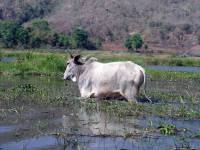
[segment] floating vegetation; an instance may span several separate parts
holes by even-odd
[[[175,125],[171,124],[163,124],[159,126],[158,129],[159,129],[161,134],[168,135],[173,135],[177,134],[178,131]]]
[[[31,84],[21,84],[23,85],[19,85],[11,89],[12,91],[17,92],[28,92],[33,93],[39,90],[38,89],[36,86],[35,86]]]
[[[194,138],[196,138],[200,139],[200,131],[198,134],[197,132],[194,136]]]

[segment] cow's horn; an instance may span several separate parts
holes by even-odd
[[[91,57],[92,56],[86,56],[84,60],[85,61],[89,60]]]
[[[70,58],[73,59],[75,57],[71,54],[73,53],[69,53]]]

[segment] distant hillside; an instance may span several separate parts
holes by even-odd
[[[131,33],[140,32],[149,46],[152,47],[176,49],[189,49],[200,42],[200,0],[56,0],[18,0],[19,4],[23,2],[23,6],[14,6],[17,0],[0,0],[0,19],[12,18],[14,19],[19,18],[20,14],[28,13],[31,10],[24,9],[29,5],[33,7],[32,13],[38,11],[36,15],[29,16],[31,19],[39,17],[45,17],[50,23],[53,26],[59,31],[68,33],[76,26],[81,26],[87,30],[90,34],[92,36],[100,39],[107,43],[114,41],[121,41]],[[31,20],[29,19],[24,19],[24,22]]]

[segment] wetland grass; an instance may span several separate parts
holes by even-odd
[[[184,93],[179,92],[175,93],[158,90],[149,90],[148,95],[153,99],[153,104],[140,102],[137,104],[133,104],[123,101],[109,101],[105,100],[100,102],[94,99],[85,100],[79,99],[79,95],[74,91],[77,91],[77,86],[76,88],[68,82],[63,88],[67,89],[63,93],[58,89],[56,92],[56,88],[49,86],[45,87],[32,83],[26,82],[28,83],[18,84],[9,88],[0,87],[0,95],[1,99],[0,103],[2,107],[1,110],[1,116],[6,116],[6,113],[12,112],[16,114],[19,112],[17,108],[20,105],[27,105],[31,106],[37,105],[45,107],[47,106],[56,107],[71,108],[75,110],[79,110],[83,107],[90,113],[97,111],[105,112],[108,114],[117,116],[122,119],[125,116],[132,116],[136,117],[145,116],[154,116],[174,118],[195,119],[200,119],[200,113],[198,109],[200,105],[198,95],[189,90]],[[18,61],[12,62],[0,62],[0,71],[1,75],[9,75],[12,77],[16,75],[21,76],[25,78],[30,75],[46,76],[43,78],[48,78],[48,81],[45,81],[45,84],[54,80],[58,81],[61,80],[65,67],[65,63],[68,56],[66,54],[58,53],[21,52],[9,52],[1,51],[0,57],[16,57]],[[156,59],[155,56],[146,56],[135,54],[103,52],[93,51],[95,52],[82,51],[82,55],[88,55],[97,57],[100,61],[105,62],[115,61],[130,60],[142,65],[156,64],[157,60],[160,63],[168,65],[177,65],[179,61],[183,64],[186,65],[198,66],[200,59],[194,59],[194,63],[191,63],[192,59],[190,58],[172,58],[168,56]],[[200,82],[200,73],[169,72],[167,71],[156,71],[148,69],[146,71],[150,76],[147,81],[172,81],[176,83],[178,81],[185,82],[193,79],[197,82]],[[11,110],[11,108],[15,108],[16,112]],[[141,95],[141,99],[143,99],[145,95]],[[51,80],[52,76],[56,79]],[[63,85],[64,81],[62,81]]]
[[[1,70],[0,69],[1,74],[10,75],[20,75],[33,74],[43,75],[54,76],[62,72],[65,68],[65,62],[66,60],[65,55],[54,54],[50,53],[46,54],[30,52],[18,52],[14,53],[3,53],[3,56],[1,57],[16,57],[17,61],[13,62],[0,62],[0,66]]]
[[[16,52],[12,51],[6,52],[8,51],[2,51],[1,53],[1,57],[16,57],[17,61],[13,62],[1,62],[0,60],[0,69],[1,67],[0,73],[3,75],[34,75],[55,76],[59,76],[61,77],[65,69],[66,65],[66,61],[68,56],[66,54],[58,53],[44,53],[25,51],[18,51]],[[139,64],[143,66],[153,64],[146,60],[150,59],[154,60],[154,59],[161,63],[163,65],[178,65],[174,63],[169,63],[172,62],[168,60],[173,60],[173,59],[182,61],[182,62],[186,61],[187,62],[183,65],[200,66],[200,59],[184,58],[172,58],[168,56],[169,57],[160,58],[156,58],[156,56],[152,57],[136,54],[118,53],[104,52],[96,51],[98,52],[82,51],[84,52],[79,52],[84,55],[88,55],[96,57],[102,62],[125,61],[129,60]],[[191,78],[195,79],[200,78],[200,74],[198,73],[175,72],[161,71],[155,71],[150,69],[146,69],[147,74],[151,75],[150,76],[149,80],[154,80],[158,79],[163,80],[169,79],[167,80],[186,79],[191,79]],[[193,59],[194,63],[186,63],[192,61]]]
[[[195,119],[193,118],[200,119],[200,113],[198,109],[199,103],[192,104],[188,105],[190,103],[192,103],[192,101],[187,102],[183,102],[183,98],[179,101],[180,96],[176,95],[171,95],[167,93],[155,93],[149,95],[153,98],[155,97],[161,100],[151,103],[145,103],[141,102],[136,104],[136,103],[131,104],[125,101],[108,100],[104,100],[100,101],[93,99],[84,100],[78,98],[78,95],[73,95],[70,91],[66,91],[66,93],[59,92],[55,92],[54,89],[50,89],[38,86],[30,83],[25,84],[21,84],[5,89],[1,88],[0,93],[2,106],[8,107],[13,106],[17,106],[21,104],[26,105],[54,106],[55,107],[72,107],[78,110],[84,107],[86,111],[91,113],[96,111],[100,111],[105,112],[108,114],[114,115],[119,117],[128,116],[145,116],[156,115],[161,117],[180,118]],[[70,96],[66,96],[63,94],[72,95]]]

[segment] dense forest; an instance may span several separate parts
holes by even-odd
[[[88,1],[82,0],[0,0],[0,20],[14,20],[21,25],[25,27],[31,24],[37,18],[46,20],[52,29],[57,33],[65,33],[65,35],[70,36],[75,28],[80,27],[88,33],[88,38],[94,43],[98,45],[102,42],[104,43],[111,42],[123,42],[131,33],[140,33],[145,42],[150,47],[159,47],[165,49],[191,49],[191,48],[199,45],[200,41],[200,0],[122,0],[86,0]]]

